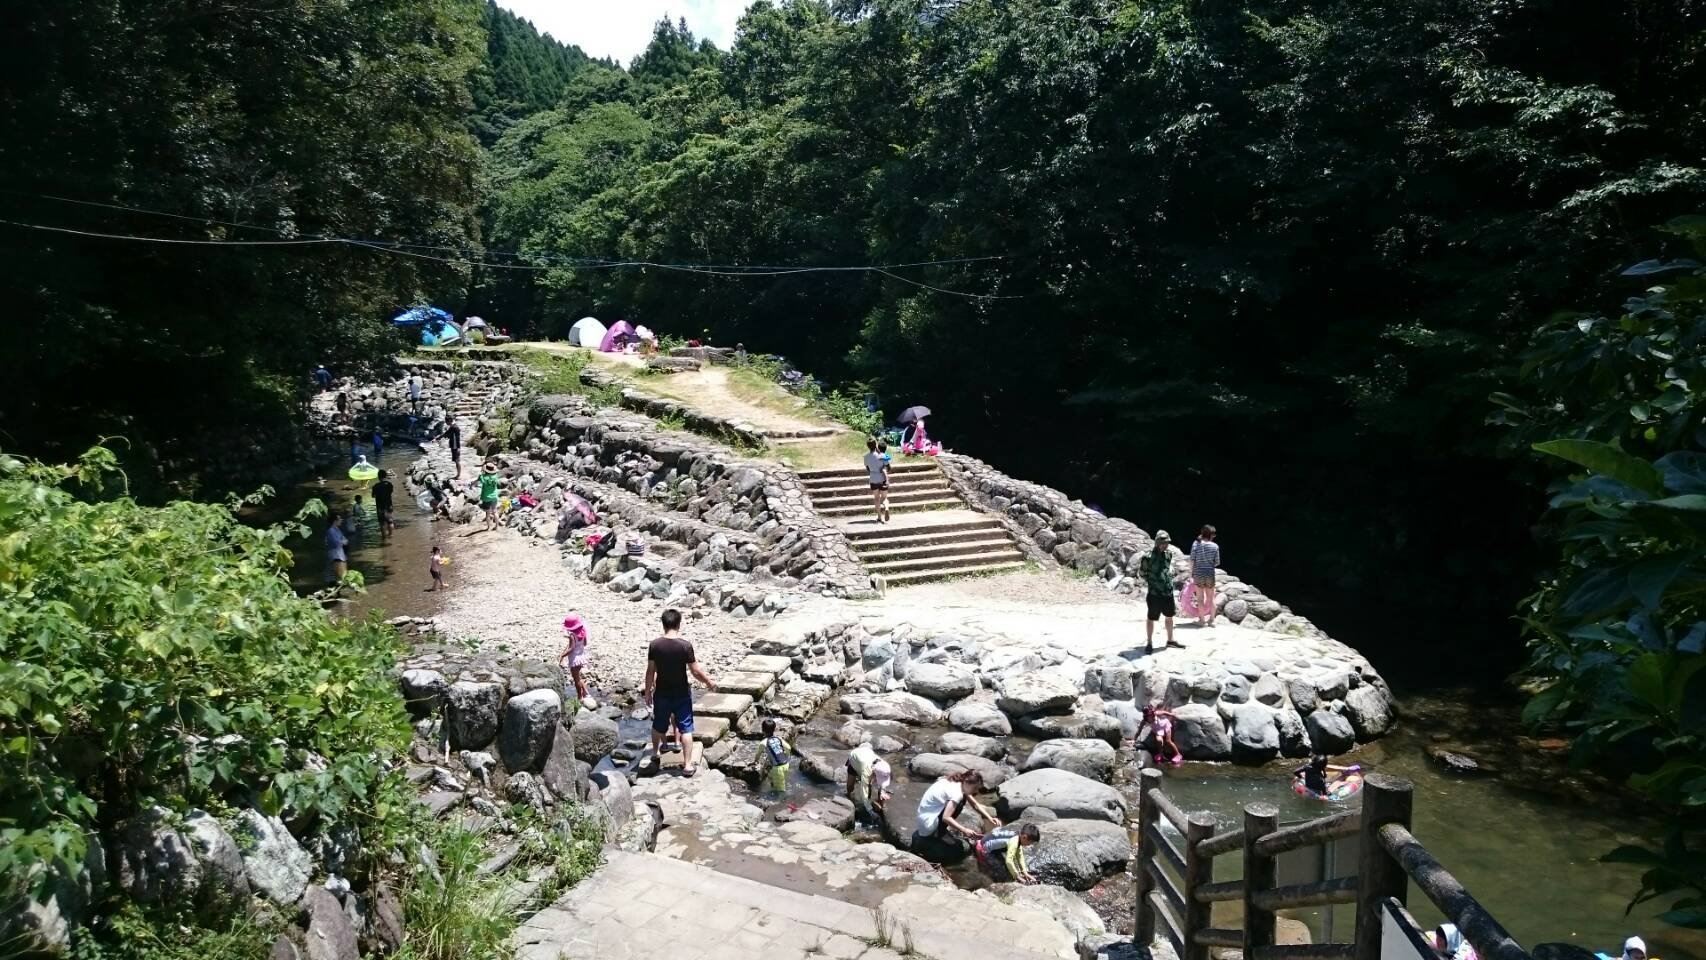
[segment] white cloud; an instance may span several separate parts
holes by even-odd
[[[643,51],[650,40],[654,24],[662,17],[685,18],[696,37],[707,38],[726,51],[734,37],[735,24],[752,0],[498,0],[500,5],[533,22],[537,28],[562,42],[577,45],[592,57],[612,57],[626,64]]]

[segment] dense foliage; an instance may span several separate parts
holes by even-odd
[[[482,143],[490,144],[519,119],[560,104],[572,83],[581,72],[599,67],[614,73],[614,64],[590,59],[580,48],[538,33],[530,22],[497,5],[496,0],[486,0],[481,19],[486,37],[486,56],[471,78],[475,130]]]
[[[123,435],[133,442],[126,464],[138,485],[185,480],[191,466],[235,460],[260,434],[292,424],[308,373],[321,360],[341,369],[381,360],[398,344],[386,322],[396,307],[462,290],[467,271],[433,260],[347,245],[196,246],[135,242],[27,229],[17,223],[185,241],[241,241],[266,244],[325,235],[464,249],[476,236],[474,179],[477,145],[469,133],[468,76],[480,59],[479,7],[471,0],[409,0],[382,4],[265,0],[229,9],[201,0],[23,0],[8,7],[7,29],[0,38],[0,211],[0,282],[11,317],[0,372],[9,389],[0,410],[0,435],[11,449],[67,460],[102,436]]]
[[[88,501],[73,493],[102,490],[113,478],[111,452],[97,448],[74,467],[57,467],[0,455],[0,765],[0,903],[48,864],[80,865],[87,845],[145,806],[159,804],[181,812],[194,805],[215,811],[251,804],[311,825],[349,824],[380,845],[406,816],[400,773],[386,772],[407,742],[410,728],[391,675],[398,640],[390,628],[330,619],[313,599],[295,596],[288,579],[290,553],[280,545],[297,524],[258,530],[239,523],[230,507],[179,502],[163,508],[144,507],[125,497]]]
[[[1218,522],[1239,567],[1390,663],[1411,647],[1368,636],[1410,626],[1434,659],[1436,630],[1474,649],[1509,630],[1508,615],[1538,562],[1526,531],[1535,500],[1481,426],[1487,393],[1501,385],[1539,316],[1605,294],[1618,266],[1664,247],[1650,227],[1706,198],[1701,14],[1696,4],[1318,0],[1284,5],[1072,0],[1037,3],[789,0],[753,4],[730,51],[643,97],[561,107],[521,122],[491,151],[492,245],[551,269],[535,278],[507,274],[481,293],[512,326],[556,334],[587,312],[780,353],[825,377],[873,380],[894,409],[926,402],[947,442],[1156,527]],[[609,269],[589,256],[667,264],[854,265],[1000,257],[941,266],[752,276],[662,268]],[[675,59],[690,45],[663,35],[635,68]],[[1274,489],[1290,490],[1285,511],[1271,509]]]
[[[1706,270],[1697,259],[1639,262],[1623,275],[1661,284],[1627,300],[1620,316],[1566,315],[1539,332],[1523,368],[1521,395],[1500,395],[1501,419],[1526,438],[1547,437],[1535,449],[1576,465],[1580,473],[1561,485],[1552,502],[1563,550],[1562,567],[1530,602],[1531,673],[1541,687],[1526,711],[1531,721],[1561,721],[1576,731],[1575,759],[1626,770],[1631,788],[1674,818],[1671,836],[1659,851],[1622,847],[1612,858],[1649,866],[1641,899],[1692,889],[1662,916],[1672,923],[1706,929],[1706,602],[1706,361]],[[1691,217],[1670,226],[1706,255],[1706,218]]]

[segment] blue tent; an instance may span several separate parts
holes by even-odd
[[[452,314],[439,308],[427,306],[416,306],[393,318],[392,323],[397,326],[419,326],[421,330],[421,342],[425,345],[436,345],[453,341],[462,335],[454,324]]]

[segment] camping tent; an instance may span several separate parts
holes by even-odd
[[[455,342],[461,337],[461,333],[452,322],[434,318],[421,326],[421,344],[429,346],[443,345]]]
[[[568,333],[568,342],[573,345],[591,348],[600,348],[608,329],[599,321],[592,317],[585,317],[573,324]]]
[[[454,341],[461,335],[454,324],[452,314],[436,307],[418,306],[405,311],[392,319],[393,326],[418,327],[421,332],[421,343],[425,345],[437,345]]]
[[[625,321],[618,321],[610,327],[601,341],[599,348],[601,352],[614,352],[619,350],[627,343],[637,340],[634,328]]]

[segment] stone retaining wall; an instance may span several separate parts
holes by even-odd
[[[984,462],[968,456],[946,453],[937,458],[953,489],[975,506],[1001,517],[1032,559],[1045,559],[1096,576],[1118,593],[1141,596],[1145,591],[1139,572],[1139,559],[1154,547],[1151,534],[1124,519],[1104,516],[1053,488],[1009,477]],[[1237,626],[1301,636],[1326,637],[1319,627],[1253,586],[1222,570],[1217,574],[1217,614]],[[1188,554],[1177,544],[1188,546],[1196,531],[1181,531],[1172,551],[1176,581],[1182,582],[1188,577]]]

